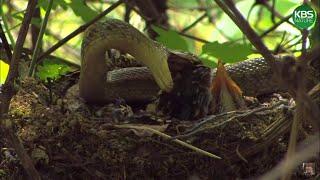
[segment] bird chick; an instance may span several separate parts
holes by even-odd
[[[242,109],[246,108],[245,102],[242,94],[242,90],[240,88],[230,77],[221,61],[219,59],[215,78],[213,80],[211,90],[212,98],[210,106],[210,113],[214,114]]]

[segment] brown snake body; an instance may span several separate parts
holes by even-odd
[[[147,100],[157,95],[159,88],[167,92],[173,88],[173,81],[169,70],[168,59],[173,53],[158,43],[148,38],[132,26],[119,20],[113,19],[109,19],[106,21],[97,23],[88,28],[85,34],[82,46],[82,65],[80,79],[80,96],[88,102],[97,103],[104,103],[109,102],[114,99],[120,97],[128,101],[142,101]],[[231,77],[242,89],[245,95],[258,95],[272,92],[283,89],[284,87],[279,86],[272,76],[272,70],[263,58],[247,60],[227,66],[226,68]],[[108,70],[105,60],[105,51],[112,48],[120,50],[130,54],[138,60],[142,61],[147,67],[135,67],[125,68],[118,70]],[[212,77],[214,77],[215,70],[211,70]],[[188,56],[184,57],[188,59]]]

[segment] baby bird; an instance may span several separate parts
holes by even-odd
[[[242,109],[246,108],[245,102],[242,94],[242,90],[240,88],[230,77],[221,61],[219,59],[215,78],[214,78],[212,83],[211,90],[212,98],[210,106],[210,113],[215,114]]]

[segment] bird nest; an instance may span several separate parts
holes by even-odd
[[[66,99],[50,93],[47,87],[33,79],[28,79],[21,83],[20,90],[11,102],[10,113],[10,118],[14,124],[15,130],[43,178],[58,179],[185,179],[189,178],[212,179],[228,179],[238,177],[245,178],[258,176],[266,172],[281,159],[286,151],[288,139],[287,133],[291,124],[293,101],[280,95],[274,95],[253,101],[250,109],[208,116],[194,121],[185,121],[169,117],[154,110],[154,105],[150,104],[146,107],[142,106],[130,106],[121,101],[98,107],[88,106],[80,101],[73,99]],[[20,179],[26,175],[14,151],[3,138],[0,143],[1,150],[0,159],[0,177],[5,178]],[[68,107],[74,107],[73,111]]]

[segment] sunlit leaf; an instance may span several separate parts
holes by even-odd
[[[64,1],[66,0],[54,0],[52,5],[52,9],[54,9],[54,10],[59,6],[65,10],[66,10],[68,6],[67,2]],[[44,9],[46,10],[49,1],[47,0],[39,0],[38,5]]]
[[[204,65],[208,67],[213,68],[217,67],[217,59],[214,57],[210,55],[206,54],[201,54],[199,57],[203,64]]]
[[[253,52],[251,46],[246,44],[239,44],[232,42],[228,42],[220,44],[221,43],[215,42],[211,42],[213,43],[206,43],[202,48],[202,53],[211,55],[221,60],[226,63],[233,63],[246,59],[248,55],[252,54]]]
[[[12,14],[11,16],[16,19],[20,21],[24,20],[23,19],[23,13],[14,13],[16,14]]]
[[[4,62],[1,60],[0,61],[0,86],[2,83],[3,85],[5,81],[9,70],[9,65]]]
[[[75,14],[76,15],[82,18],[83,21],[87,22],[94,18],[94,17],[98,15],[98,13],[89,7],[84,3],[84,0],[74,0],[69,4],[71,8]]]
[[[39,66],[38,65],[36,76],[40,78],[42,80],[46,82],[50,79],[55,80],[60,78],[62,76],[60,75],[64,75],[71,70],[69,66],[65,64],[59,63],[52,61],[49,59],[48,59],[43,62],[43,65]]]
[[[168,31],[158,27],[154,26],[153,25],[153,30],[157,32],[160,35],[155,39],[159,42],[163,44],[168,48],[173,50],[177,50],[189,52],[193,49],[189,48],[187,40],[180,36],[178,33],[171,30],[168,30]]]
[[[289,0],[282,0],[278,1],[274,1],[276,2],[275,7],[275,8],[280,14],[287,15],[285,14],[289,15],[286,13],[292,13],[293,8],[297,7],[299,4],[293,2]]]

